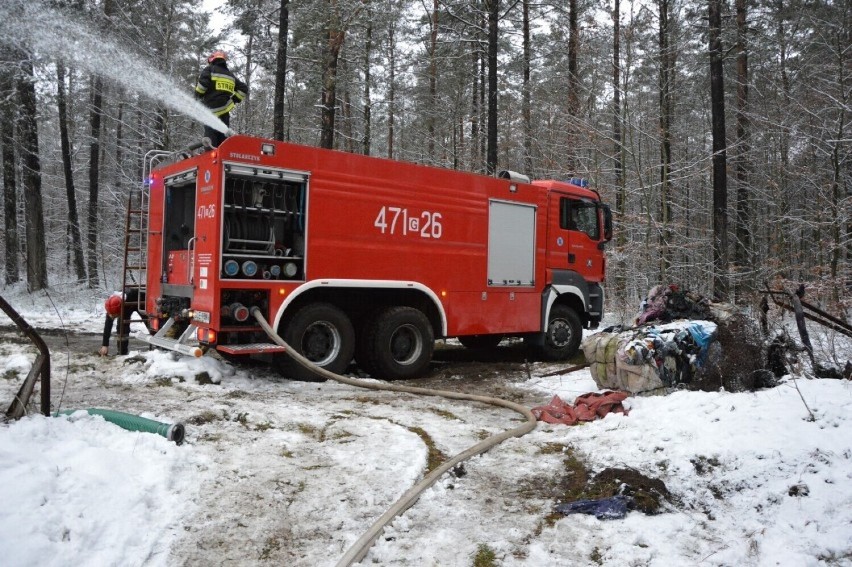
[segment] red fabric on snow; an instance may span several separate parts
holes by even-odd
[[[613,412],[628,414],[628,410],[620,403],[629,396],[629,392],[613,391],[606,391],[602,393],[589,393],[577,397],[573,406],[567,404],[556,394],[547,405],[536,407],[531,410],[536,419],[540,421],[570,425],[574,425],[581,421],[592,421]]]

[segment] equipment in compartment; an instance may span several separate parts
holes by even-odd
[[[303,264],[305,183],[282,179],[231,174],[226,177],[224,201],[223,236],[223,277],[235,279],[299,279],[305,277]]]

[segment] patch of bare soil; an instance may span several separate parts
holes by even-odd
[[[58,357],[66,355],[87,354],[93,354],[97,352],[101,343],[101,329],[94,329],[90,332],[84,332],[51,328],[34,328],[48,346],[52,357]],[[32,341],[20,332],[15,325],[8,324],[0,326],[0,339],[4,342],[12,342],[20,344],[26,344]]]
[[[659,513],[661,507],[665,501],[671,502],[672,497],[664,482],[658,479],[647,476],[634,469],[614,468],[606,468],[596,475],[588,487],[587,498],[594,499],[606,498],[618,495],[630,496],[632,503],[627,507],[649,514]]]
[[[429,373],[425,377],[406,381],[406,385],[502,397],[520,403],[540,403],[540,398],[531,399],[528,391],[519,389],[513,385],[546,373],[570,367],[585,362],[581,351],[574,360],[556,363],[542,363],[531,360],[527,349],[520,340],[504,340],[502,344],[494,349],[474,350],[455,344],[437,343]],[[96,354],[101,344],[101,328],[85,332],[35,328],[50,349],[52,358]],[[0,325],[0,337],[4,341],[23,343],[30,341],[12,325]],[[219,357],[242,367],[265,373],[277,374],[267,363],[254,360],[235,361]],[[146,344],[131,338],[130,350],[145,350],[149,348]],[[114,340],[110,348],[114,355]],[[350,369],[357,374],[357,368]]]
[[[473,394],[488,395],[531,406],[540,404],[544,400],[533,392],[517,386],[532,378],[584,363],[582,351],[572,360],[555,363],[536,362],[530,358],[528,351],[521,340],[505,340],[497,348],[482,350],[473,350],[454,344],[439,343],[436,347],[429,375],[420,379],[407,381],[405,385],[455,391]]]
[[[552,500],[559,504],[574,502],[581,500],[599,500],[619,496],[629,496],[628,508],[651,515],[659,513],[666,502],[674,503],[673,497],[662,480],[648,476],[637,470],[629,468],[606,468],[595,474],[587,468],[581,457],[569,446],[554,443],[541,448],[541,454],[559,454],[563,456],[561,469],[557,474],[534,476],[525,479],[518,492],[523,498]],[[553,511],[546,519],[546,524],[551,524],[563,516]]]

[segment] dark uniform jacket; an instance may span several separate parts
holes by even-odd
[[[230,112],[237,102],[241,102],[247,95],[248,89],[245,83],[239,80],[228,68],[226,63],[220,59],[216,59],[204,69],[199,76],[195,91],[196,95],[215,115],[220,117]]]
[[[118,350],[119,354],[127,354],[128,350],[128,341],[130,334],[130,326],[132,314],[136,311],[144,320],[144,315],[139,309],[140,305],[144,306],[145,302],[145,293],[140,291],[136,288],[130,288],[124,295],[122,306],[122,311],[120,316],[113,317],[108,312],[105,318],[102,339],[102,346],[108,347],[115,320],[121,319],[123,328],[121,335],[121,340],[118,345]]]

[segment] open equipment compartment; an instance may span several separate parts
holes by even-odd
[[[222,257],[222,279],[261,279],[304,280],[305,220],[308,178],[307,174],[238,165],[225,164],[225,173]]]

